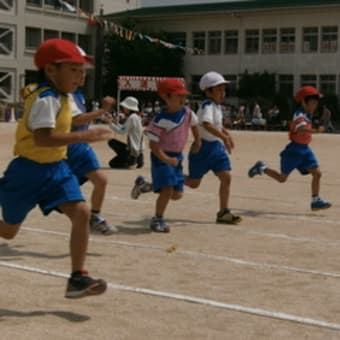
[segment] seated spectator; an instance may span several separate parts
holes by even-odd
[[[253,125],[253,126],[258,127],[264,127],[266,124],[266,120],[263,118],[260,106],[259,105],[257,102],[255,102],[253,111],[252,115],[252,119],[251,121]]]
[[[334,132],[334,127],[332,123],[332,116],[331,112],[326,105],[323,105],[321,112],[320,122],[323,127],[324,127],[326,133],[327,132]]]
[[[133,167],[142,168],[144,164],[143,147],[143,133],[142,118],[139,113],[138,100],[133,97],[126,97],[120,104],[122,110],[126,117],[126,122],[122,125],[115,121],[110,122],[110,127],[116,132],[123,135],[127,135],[127,143],[124,143],[116,139],[112,139],[107,143],[110,147],[117,155],[109,162],[110,168],[116,168],[125,169]]]
[[[280,124],[280,112],[279,108],[275,105],[268,111],[268,115],[267,120],[268,125],[272,125],[271,126]]]

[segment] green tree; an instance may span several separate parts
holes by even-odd
[[[161,76],[183,77],[184,55],[184,51],[176,48],[174,49],[167,48],[159,43],[151,43],[144,39],[142,40],[138,38],[131,41],[125,40],[114,34],[110,34],[105,37],[104,78],[104,82],[103,95],[115,95],[117,92],[117,76],[122,75],[149,76]],[[156,35],[152,32],[151,36],[167,41],[167,36],[165,32],[161,32]]]

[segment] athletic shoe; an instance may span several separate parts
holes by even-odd
[[[231,213],[229,209],[225,209],[222,213],[220,212],[217,214],[216,223],[221,224],[237,224],[241,222],[242,220],[243,219],[239,216],[236,216]]]
[[[168,225],[167,225],[162,217],[158,217],[154,216],[151,220],[150,225],[151,230],[155,231],[156,232],[170,233],[170,229]]]
[[[66,289],[65,298],[75,299],[82,298],[88,296],[99,295],[104,293],[107,288],[107,284],[104,280],[100,279],[94,279],[90,277],[86,271],[78,271],[73,273],[68,280],[67,288]]]
[[[327,209],[331,207],[332,205],[331,203],[324,201],[321,199],[320,199],[316,201],[311,203],[311,210],[315,211]]]
[[[141,193],[142,193],[141,189],[144,184],[145,184],[145,180],[143,176],[138,176],[135,180],[134,185],[131,191],[131,195],[130,193],[131,198],[137,200]]]
[[[92,215],[90,219],[90,231],[93,233],[102,234],[107,236],[118,232],[118,229],[115,227],[108,224],[106,220],[102,217],[98,215]]]
[[[263,171],[263,167],[265,164],[261,161],[257,161],[254,166],[250,168],[248,172],[248,176],[251,178],[257,175],[262,175]]]

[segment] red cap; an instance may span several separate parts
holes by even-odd
[[[185,88],[185,87],[183,83],[184,82],[177,78],[167,78],[163,80],[161,80],[158,84],[158,93],[161,95],[168,94],[172,94],[187,95],[191,93]]]
[[[90,63],[94,60],[85,54],[83,50],[79,47],[70,41],[56,38],[57,39],[50,39],[43,42],[38,48],[35,54],[34,59],[35,65],[40,69],[44,68],[47,64],[54,63],[79,63],[83,64]]]
[[[321,95],[321,94],[315,87],[311,86],[304,86],[298,90],[295,96],[295,100],[299,103],[303,101],[306,97],[311,96],[318,96],[320,99]]]

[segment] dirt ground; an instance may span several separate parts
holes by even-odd
[[[87,260],[87,267],[93,276],[103,277],[111,284],[105,295],[74,301],[67,300],[63,297],[70,266],[68,247],[70,224],[64,216],[54,213],[45,219],[37,208],[29,216],[17,237],[11,242],[0,240],[0,340],[83,339],[109,340],[114,339],[154,340],[193,339],[253,340],[272,339],[340,339],[340,220],[339,173],[340,135],[315,135],[312,146],[319,158],[322,170],[322,196],[333,203],[333,208],[324,212],[310,212],[310,178],[293,173],[286,185],[275,183],[266,176],[249,179],[246,171],[256,160],[261,159],[277,169],[279,162],[279,153],[287,142],[287,133],[234,131],[236,148],[232,156],[233,172],[231,207],[244,218],[239,226],[216,225],[214,221],[218,205],[218,182],[213,174],[207,175],[199,189],[186,191],[182,201],[171,203],[166,214],[172,228],[170,234],[151,233],[148,228],[148,222],[154,211],[155,194],[146,194],[136,201],[130,199],[129,194],[134,179],[138,173],[150,177],[148,155],[146,167],[141,170],[113,170],[106,167],[113,154],[104,142],[93,145],[110,181],[102,214],[119,229],[119,233],[111,236],[92,235]],[[0,123],[0,166],[3,171],[11,158],[15,123]],[[92,185],[86,184],[83,188],[84,194],[89,197]]]

